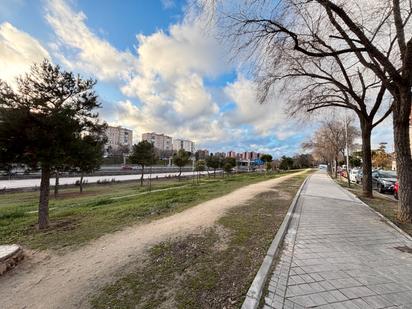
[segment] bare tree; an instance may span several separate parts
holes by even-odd
[[[337,58],[353,62],[353,66],[364,74],[371,74],[379,80],[381,89],[386,89],[393,99],[392,105],[394,137],[400,187],[399,219],[412,221],[412,162],[409,137],[409,119],[411,110],[412,62],[412,29],[411,24],[412,2],[408,0],[382,0],[361,2],[353,0],[342,1],[324,0],[305,1],[295,0],[282,0],[275,3],[263,0],[245,0],[243,5],[223,5],[227,1],[209,0],[208,4],[221,7],[214,12],[223,12],[224,19],[217,22],[229,25],[229,34],[236,42],[241,50],[253,51],[249,56],[264,62],[266,58],[265,55],[270,55],[271,65],[281,71],[288,67],[287,59],[297,59],[301,57],[313,59],[324,59],[337,62]]]
[[[322,122],[321,126],[314,134],[311,140],[303,143],[302,145],[304,149],[310,149],[315,157],[322,158],[329,163],[332,168],[333,166],[333,172],[335,179],[337,176],[337,168],[340,156],[345,157],[346,142],[350,147],[353,145],[354,141],[359,135],[358,129],[351,124],[351,120],[344,121],[334,118],[330,119]],[[348,183],[350,184],[348,176]],[[346,128],[347,126],[347,135],[346,132]]]

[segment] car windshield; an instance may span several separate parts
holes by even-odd
[[[396,178],[396,172],[389,171],[385,171],[383,172],[379,172],[380,176],[383,178]]]

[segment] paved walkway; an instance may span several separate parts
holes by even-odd
[[[319,172],[310,177],[303,190],[285,240],[281,256],[269,281],[268,292],[265,296],[265,308],[377,308],[412,308],[412,241],[389,225],[381,218],[337,185],[325,174]]]

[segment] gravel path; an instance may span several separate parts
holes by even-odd
[[[179,213],[145,224],[136,225],[115,233],[104,236],[79,249],[62,256],[40,253],[28,258],[21,266],[0,278],[0,308],[39,308],[44,309],[53,308],[88,308],[88,295],[107,282],[113,280],[113,275],[118,269],[145,252],[148,247],[165,240],[190,233],[196,233],[201,229],[210,226],[229,209],[241,205],[258,194],[272,189],[276,185],[283,181],[304,172],[300,172],[243,187],[221,197],[205,202]]]

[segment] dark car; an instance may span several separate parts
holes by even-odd
[[[397,180],[397,177],[396,172],[392,171],[374,171],[372,174],[372,178],[373,186],[375,186],[378,190],[378,192],[383,193],[388,192],[392,192],[394,191],[394,187]]]
[[[399,198],[398,194],[399,188],[399,183],[397,180],[394,186],[394,190],[393,195],[394,193],[394,198],[397,199]]]

